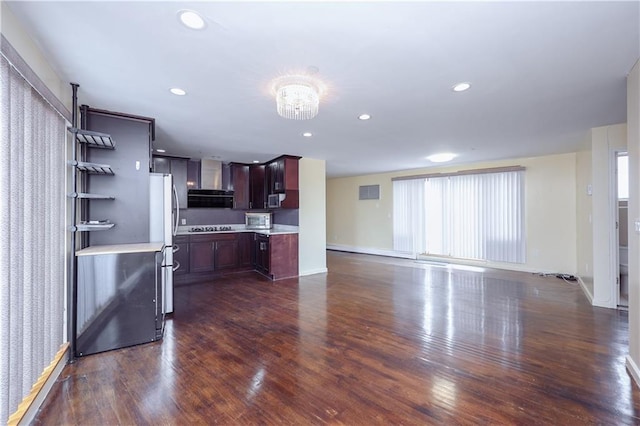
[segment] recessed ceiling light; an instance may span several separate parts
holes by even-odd
[[[205,22],[203,18],[196,12],[189,10],[182,10],[178,12],[179,18],[183,25],[187,26],[189,28],[198,30],[205,28]]]
[[[156,152],[163,153],[167,152],[166,151],[165,149],[156,149]]]
[[[171,87],[170,92],[175,95],[182,96],[186,95],[186,91],[182,90],[184,89],[176,88],[172,88]]]
[[[462,82],[453,86],[452,90],[456,92],[460,92],[468,90],[471,86],[471,84],[467,82]]]
[[[440,154],[435,154],[427,157],[428,160],[435,163],[447,162],[450,161],[458,155],[451,153],[438,153]]]
[[[313,134],[310,132],[305,132],[301,134],[303,135],[301,136],[307,137],[311,137]]]
[[[361,120],[368,120],[372,117],[368,114],[362,114],[358,116],[358,119]]]
[[[253,163],[256,164],[260,163],[260,161],[258,160],[253,160]]]

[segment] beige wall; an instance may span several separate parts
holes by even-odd
[[[306,158],[301,158],[299,164],[300,205],[299,212],[299,275],[305,275],[326,272],[326,222],[325,218],[326,212],[326,191],[325,184],[326,180],[325,161]]]
[[[627,150],[627,137],[626,124],[615,124],[591,129],[592,149],[592,181],[593,193],[592,197],[593,261],[593,298],[592,303],[596,306],[617,308],[618,299],[616,282],[617,272],[616,264],[618,254],[617,231],[615,225],[617,214],[616,210],[617,200],[614,177],[615,151]]]
[[[42,52],[27,33],[4,1],[0,1],[0,31],[14,48],[18,51],[20,55],[36,74],[62,103],[71,111],[71,89],[68,82],[65,82],[60,79]]]
[[[640,363],[640,236],[635,229],[635,222],[640,220],[640,62],[636,62],[627,79],[627,119],[629,164],[630,168],[629,228],[631,231],[628,235],[629,257],[629,355],[627,359],[627,367],[632,374],[637,384],[640,384],[640,371],[638,367]]]
[[[592,183],[592,154],[590,150],[576,153],[576,227],[577,273],[585,285],[591,299],[593,299],[593,238],[592,215]],[[587,138],[589,142],[589,147],[591,144],[591,132],[589,132]]]
[[[527,167],[525,182],[525,213],[527,240],[527,264],[509,264],[487,263],[487,265],[530,271],[576,273],[576,153],[558,155],[508,160],[462,166],[421,169],[353,177],[328,179],[327,184],[327,243],[330,248],[334,248],[382,254],[392,254],[392,177],[425,173],[442,172],[481,168],[519,165]],[[381,200],[358,201],[358,186],[380,184]]]

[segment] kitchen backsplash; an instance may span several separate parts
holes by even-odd
[[[238,224],[243,224],[245,220],[244,215],[244,211],[240,210],[225,209],[193,208],[191,209],[180,209],[180,215],[181,221],[180,225],[182,225],[182,219],[186,219],[186,225],[204,225],[209,224],[213,225]],[[273,219],[274,224],[298,226],[299,222],[298,209],[283,209],[281,210],[274,210]]]

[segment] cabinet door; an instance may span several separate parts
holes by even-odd
[[[234,209],[249,209],[250,196],[249,173],[249,166],[240,164],[231,164],[231,173],[233,185],[234,197]]]
[[[238,242],[236,239],[230,240],[223,240],[215,241],[214,246],[215,254],[214,258],[215,270],[233,269],[238,266],[239,253],[238,250]]]
[[[246,233],[239,233],[238,236],[239,266],[244,267],[251,267],[254,263],[254,252],[253,248],[254,242],[254,233],[244,232]]]
[[[175,185],[178,196],[179,204],[180,208],[187,208],[187,166],[188,160],[184,159],[171,159],[171,173],[173,177],[173,184]]]
[[[178,269],[174,271],[174,276],[184,275],[188,274],[190,266],[189,249],[188,237],[176,237],[174,241],[174,249],[173,256],[174,268],[179,265]]]
[[[250,191],[251,193],[250,208],[255,209],[262,209],[266,208],[265,181],[265,165],[252,165],[250,168]]]
[[[192,273],[214,271],[214,254],[215,242],[211,241],[205,241],[203,242],[191,242],[189,246],[190,272]]]
[[[273,163],[274,176],[273,181],[273,193],[283,193],[285,190],[285,182],[284,178],[285,170],[285,163],[284,159],[280,159]]]
[[[187,189],[196,189],[200,188],[200,173],[201,167],[200,161],[188,160],[187,167]]]

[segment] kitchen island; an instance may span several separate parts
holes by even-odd
[[[174,241],[174,268],[175,286],[205,281],[220,275],[239,272],[255,271],[273,280],[298,277],[298,226],[276,225],[270,229],[249,229],[244,225],[196,225],[194,226],[180,226]]]

